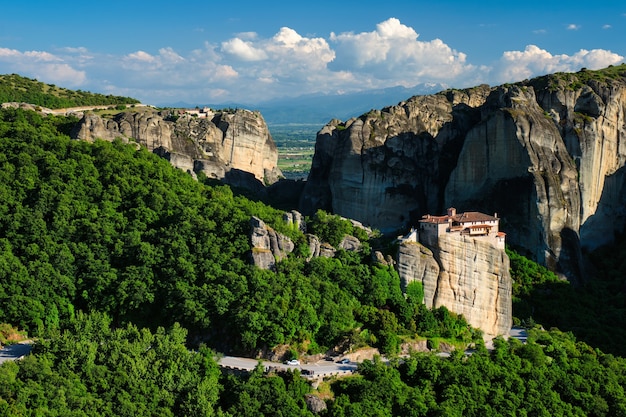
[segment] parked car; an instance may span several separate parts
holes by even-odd
[[[295,359],[291,359],[293,360],[288,360],[284,363],[287,365],[296,366],[300,365],[300,361]]]
[[[343,364],[349,364],[351,362],[348,358],[344,358],[339,361],[338,362],[338,363]]]
[[[314,371],[312,370],[303,369],[301,372],[302,375],[314,375]]]

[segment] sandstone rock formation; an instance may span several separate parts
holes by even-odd
[[[362,245],[359,239],[353,236],[347,235],[346,234],[342,240],[339,245],[339,249],[340,248],[350,252],[357,252],[361,250],[362,246]]]
[[[252,217],[250,221],[250,242],[251,246],[250,259],[252,264],[260,268],[272,270],[275,269],[276,263],[282,260],[295,249],[294,243],[287,237],[277,232],[267,225],[260,219],[256,217]],[[325,257],[330,258],[334,257],[338,249],[326,242],[322,242],[317,235],[310,234],[306,234],[310,254],[307,260],[308,261],[316,257]],[[283,219],[286,223],[298,227],[301,231],[306,232],[306,226],[302,214],[296,211],[292,211],[284,214]],[[356,252],[362,250],[362,243],[354,236],[346,235],[339,244],[338,248],[348,251]]]
[[[447,177],[451,169],[447,165],[440,169],[440,163],[448,161],[440,156],[442,149],[448,154],[461,146],[464,132],[480,118],[480,111],[469,106],[482,103],[490,91],[489,86],[482,86],[467,92],[452,92],[447,95],[420,96],[381,111],[372,111],[358,118],[351,119],[344,123],[334,119],[318,133],[315,152],[310,173],[300,204],[301,211],[305,214],[311,214],[319,208],[356,220],[385,232],[394,232],[410,223],[412,216],[435,211],[441,196],[441,177]]]
[[[327,406],[325,402],[319,396],[312,394],[305,394],[305,400],[308,410],[314,414],[319,414],[326,410]]]
[[[509,260],[504,250],[495,247],[487,241],[456,235],[440,236],[438,245],[431,250],[417,242],[403,241],[399,246],[397,268],[404,287],[414,280],[422,283],[424,291],[424,304],[431,309],[443,306],[458,314],[462,314],[473,327],[480,328],[488,338],[498,335],[508,334],[512,324],[512,282],[509,271]]]
[[[426,287],[433,287],[424,283],[434,283],[438,282],[440,270],[439,264],[435,259],[431,250],[419,243],[414,241],[406,240],[399,245],[396,266],[399,275],[401,280],[401,285],[404,291],[409,283],[415,281],[421,282]]]
[[[263,269],[274,269],[277,262],[283,259],[294,250],[294,244],[289,238],[275,231],[269,227],[260,219],[256,217],[252,217],[250,221],[251,229],[250,238],[251,248],[251,259],[253,264]]]
[[[311,234],[306,235],[309,247],[309,251],[310,255],[307,261],[311,260],[312,258],[321,257],[331,258],[335,256],[336,250],[333,246],[326,242],[321,242],[319,238],[315,235]]]
[[[139,144],[167,159],[175,166],[191,173],[203,172],[209,178],[232,180],[238,186],[243,182],[258,181],[261,185],[275,183],[281,174],[277,166],[278,153],[267,126],[260,113],[246,110],[237,110],[233,112],[218,112],[211,118],[200,118],[185,114],[179,117],[169,112],[161,112],[151,109],[144,109],[140,111],[128,111],[117,114],[111,120],[87,112],[71,134],[73,138],[92,141],[98,138],[111,141],[117,138],[122,138]]]
[[[308,215],[319,208],[357,220],[387,233],[405,230],[424,214],[441,212],[448,207],[499,213],[509,243],[527,250],[534,259],[574,280],[582,276],[582,250],[595,248],[611,241],[626,225],[625,161],[626,155],[626,65],[598,71],[583,70],[574,74],[555,74],[497,87],[482,86],[465,90],[450,90],[429,96],[417,96],[393,106],[343,122],[334,119],[318,133],[312,168],[300,204],[300,211]]]
[[[292,210],[283,214],[283,219],[286,223],[295,227],[302,232],[306,232],[306,224],[304,220],[304,216],[299,212],[295,210]]]
[[[556,124],[537,103],[534,89],[521,86],[494,89],[487,104],[492,107],[488,117],[468,131],[457,165],[445,189],[445,202],[468,206],[486,206],[500,213],[508,225],[507,234],[508,241],[524,247],[533,253],[535,260],[557,270],[557,262],[561,261],[561,271],[572,278],[580,275],[580,248],[567,231],[577,234],[581,223],[581,190],[578,183],[578,174],[573,158],[568,152]]]

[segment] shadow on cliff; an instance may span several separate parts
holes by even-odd
[[[280,210],[289,211],[298,209],[299,200],[305,185],[305,180],[298,180],[282,179],[268,186],[265,185],[252,174],[248,172],[236,169],[232,169],[226,173],[225,178],[221,180],[205,178],[202,182],[209,186],[229,185],[234,195],[245,197],[250,200],[264,203]]]
[[[592,250],[612,242],[617,242],[626,227],[626,167],[621,167],[611,175],[605,177],[604,186],[595,213],[588,217],[581,225],[580,232],[583,248],[587,250]]]
[[[591,279],[590,275],[591,271],[590,267],[585,268],[585,263],[582,252],[580,239],[577,232],[569,228],[563,228],[560,233],[561,243],[561,251],[557,267],[557,271],[564,274],[573,285],[578,286]]]
[[[480,109],[471,107],[464,103],[457,103],[452,108],[452,119],[441,124],[434,137],[425,125],[406,125],[403,130],[392,136],[388,136],[387,119],[382,112],[371,112],[361,116],[361,120],[345,122],[323,130],[317,135],[315,153],[306,185],[300,201],[299,210],[306,215],[311,215],[319,209],[357,220],[390,236],[405,232],[409,228],[416,225],[423,215],[445,212],[444,197],[446,185],[457,164],[467,132],[481,120]],[[382,136],[384,144],[371,143],[374,137],[378,142]],[[361,151],[355,154],[355,148]]]
[[[537,284],[526,294],[513,297],[513,315],[523,323],[530,324],[537,323],[547,329],[555,327],[563,331],[568,331],[575,335],[577,339],[608,353],[626,357],[626,329],[623,324],[626,320],[626,257],[626,239],[622,236],[617,243],[600,248],[589,254],[589,262],[594,271],[594,279],[573,285],[565,281]]]

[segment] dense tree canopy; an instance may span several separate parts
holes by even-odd
[[[218,398],[220,372],[211,352],[203,347],[195,353],[185,347],[186,332],[177,325],[166,331],[160,327],[153,333],[146,329],[139,329],[133,325],[112,329],[109,317],[100,313],[95,313],[88,316],[79,313],[72,326],[55,338],[42,340],[36,347],[36,351],[18,363],[10,362],[0,368],[0,414],[13,417],[34,415],[65,416],[179,416],[183,415],[212,416]]]
[[[398,347],[397,334],[415,335],[418,328],[429,336],[435,336],[437,324],[429,318],[434,314],[401,294],[400,281],[393,267],[370,264],[367,254],[340,251],[335,259],[318,258],[309,263],[297,255],[307,251],[303,233],[282,220],[282,212],[233,194],[227,186],[205,186],[148,151],[118,142],[75,142],[62,134],[65,118],[43,117],[34,112],[9,109],[0,112],[0,240],[0,270],[5,278],[0,283],[0,319],[38,335],[64,327],[78,311],[107,313],[116,325],[131,323],[152,328],[177,322],[189,329],[192,336],[220,349],[236,348],[248,351],[279,344],[307,342],[312,350],[330,347],[359,328],[369,336],[365,340],[393,353]],[[250,216],[259,216],[275,229],[291,237],[300,248],[275,271],[259,270],[248,263]],[[461,330],[450,333],[450,337],[470,341],[473,335],[464,319],[446,315]],[[350,224],[327,215],[317,224]]]
[[[327,409],[319,414],[326,417],[368,416],[626,416],[626,361],[600,352],[562,332],[532,330],[526,345],[514,339],[496,339],[492,351],[480,348],[469,356],[458,352],[447,358],[425,353],[416,353],[402,359],[385,363],[377,359],[360,363],[357,376],[323,382],[317,393],[295,370],[266,375],[260,367],[248,375],[237,375],[220,372],[211,351],[202,346],[197,352],[185,348],[185,331],[176,325],[167,330],[160,328],[153,332],[130,325],[114,328],[106,315],[78,313],[72,325],[58,336],[40,341],[33,354],[20,361],[0,365],[0,414],[9,416],[234,416],[312,416],[304,397],[311,393],[326,399]]]
[[[592,350],[587,344],[576,342],[571,335],[555,331],[549,332],[531,331],[529,342],[525,345],[513,338],[507,342],[502,339],[495,339],[495,349],[491,352],[481,349],[471,355],[456,354],[445,360],[429,354],[415,354],[392,366],[380,362],[364,363],[359,368],[361,376],[338,381],[332,386],[336,396],[327,415],[338,416],[511,416],[626,416],[626,400],[624,390],[626,383],[625,360]]]
[[[583,282],[572,285],[541,266],[512,251],[508,251],[514,283],[513,288],[513,307],[515,319],[524,324],[540,323],[547,327],[555,327],[574,332],[578,338],[593,346],[598,347],[604,351],[622,356],[626,356],[626,328],[622,325],[626,320],[626,265],[624,261],[626,252],[626,241],[622,238],[616,244],[598,249],[588,256],[593,265],[588,269],[593,272]]]

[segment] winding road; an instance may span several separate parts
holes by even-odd
[[[31,352],[32,345],[29,341],[6,346],[0,350],[0,364],[10,360],[16,360],[21,358]]]
[[[333,375],[346,375],[354,373],[357,369],[359,363],[351,362],[344,364],[326,360],[322,360],[314,363],[309,363],[298,365],[287,365],[283,363],[266,361],[260,360],[266,371],[271,369],[280,370],[299,369],[304,377],[316,378]],[[239,370],[251,371],[260,363],[258,359],[245,358],[229,356],[225,356],[218,360],[220,367]],[[521,341],[522,343],[526,343],[528,335],[526,329],[519,327],[513,327],[508,337],[515,338]],[[486,342],[487,350],[493,350],[493,341]],[[444,352],[434,353],[441,357],[447,357],[451,354]],[[471,354],[472,350],[468,350],[465,354]],[[313,372],[307,375],[306,371]]]
[[[266,371],[270,369],[282,370],[297,369],[310,372],[309,376],[303,373],[303,376],[317,377],[321,377],[333,375],[345,375],[354,373],[357,370],[358,364],[354,362],[345,363],[338,363],[327,360],[321,360],[314,363],[309,363],[298,365],[287,365],[283,363],[267,361],[261,361]],[[32,341],[25,341],[15,344],[6,346],[0,350],[0,365],[5,362],[11,360],[17,360],[30,353],[32,349]],[[260,361],[256,359],[228,356],[224,356],[217,361],[220,367],[241,370],[252,371]],[[510,337],[516,338],[525,343],[527,338],[527,333],[525,329],[519,327],[515,327],[511,330]]]

